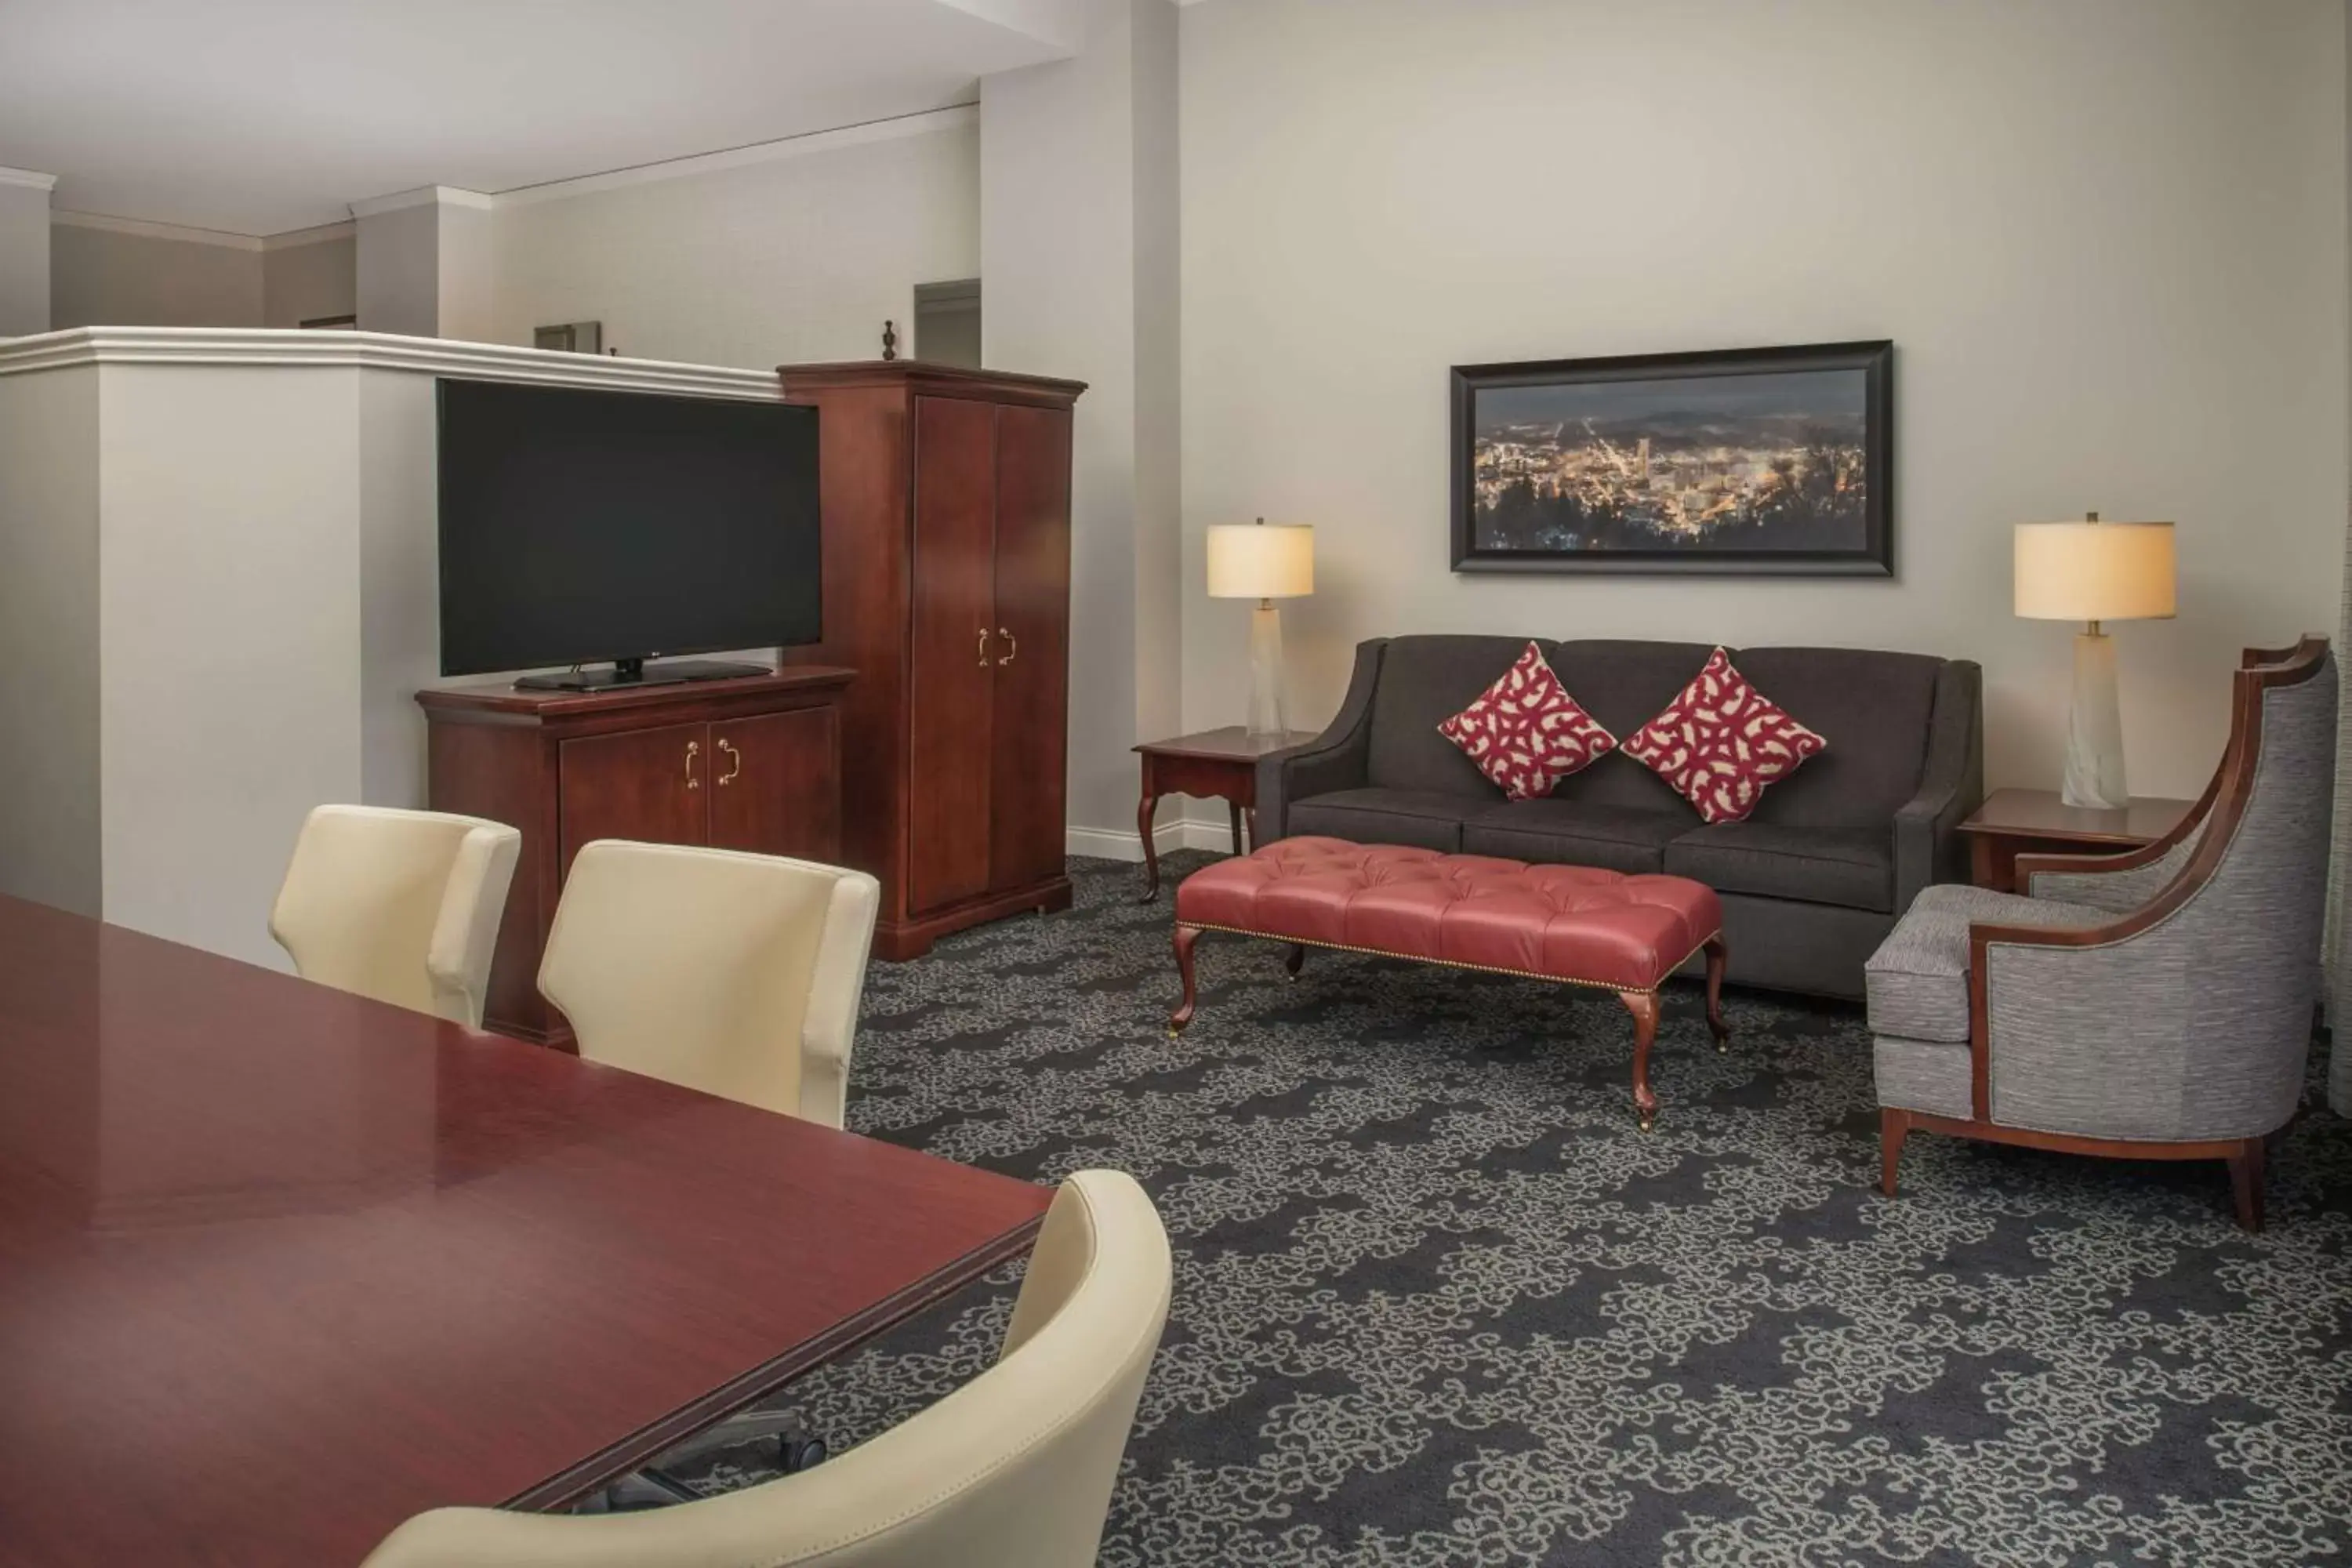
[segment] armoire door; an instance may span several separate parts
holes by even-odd
[[[709,725],[712,770],[709,785],[709,842],[713,847],[831,862],[840,857],[838,712],[829,706],[715,721]]]
[[[997,655],[994,610],[996,405],[976,400],[925,396],[915,399],[915,479],[909,651],[907,884],[909,912],[933,910],[989,889],[992,692]]]
[[[707,841],[710,743],[706,724],[689,723],[564,740],[559,747],[559,809],[562,819],[561,871],[566,873],[580,847],[602,837],[659,843],[701,845]]]
[[[992,714],[991,884],[999,890],[1030,886],[1065,874],[1066,844],[1066,782],[1070,529],[1071,416],[1066,410],[1005,405],[998,413],[994,593],[999,642]]]

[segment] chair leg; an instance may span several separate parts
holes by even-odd
[[[1298,977],[1307,951],[1304,944],[1290,944],[1283,960],[1287,980],[1295,982]]]
[[[1201,928],[1181,925],[1174,926],[1173,949],[1182,986],[1181,1004],[1168,1018],[1168,1033],[1171,1038],[1181,1035],[1194,1015],[1196,1004],[1196,979],[1194,959],[1194,947],[1201,934]]]
[[[2265,1141],[2259,1137],[2243,1141],[2237,1154],[2228,1158],[2237,1222],[2249,1232],[2260,1232],[2264,1226]]]
[[[1897,1195],[1898,1168],[1901,1152],[1911,1128],[1909,1112],[1899,1109],[1883,1108],[1881,1120],[1882,1162],[1880,1189],[1885,1196],[1892,1198]]]
[[[1639,1127],[1645,1133],[1653,1130],[1659,1104],[1649,1082],[1649,1060],[1658,1024],[1660,1009],[1655,993],[1625,991],[1617,994],[1634,1020],[1635,1035],[1633,1060],[1633,1088]]]

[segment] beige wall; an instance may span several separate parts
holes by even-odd
[[[356,310],[356,239],[348,226],[337,226],[331,236],[304,243],[273,244],[262,255],[264,290],[264,326],[281,328],[299,327],[303,321],[355,315]]]
[[[49,328],[51,258],[50,216],[51,192],[44,185],[31,182],[22,172],[0,170],[0,337],[41,332]]]
[[[34,897],[237,958],[285,966],[266,929],[269,906],[302,816],[322,800],[424,805],[425,739],[413,692],[438,677],[434,426],[436,376],[467,375],[683,395],[774,399],[773,376],[684,366],[646,367],[548,353],[290,331],[149,332],[119,327],[0,346],[0,893]]]
[[[1288,608],[1295,713],[1318,722],[1337,705],[1355,639],[1385,632],[1469,630],[1908,647],[1983,661],[1991,780],[2055,785],[2063,750],[2068,628],[2010,616],[2009,525],[2096,510],[2180,523],[2180,619],[2119,627],[2132,785],[2142,794],[2194,795],[2219,751],[2233,651],[2336,624],[2347,500],[2345,6],[2337,0],[2221,5],[2200,0],[1831,0],[1604,2],[1206,0],[1182,19],[1185,720],[1194,729],[1243,717],[1247,607],[1202,595],[1202,529],[1260,514],[1318,527],[1318,594]],[[1446,370],[1452,363],[1872,338],[1895,341],[1897,582],[1456,577],[1447,556]]]
[[[754,368],[794,362],[878,357],[883,321],[910,328],[914,284],[975,276],[980,264],[978,133],[971,114],[940,116],[945,127],[906,133],[898,128],[806,138],[782,155],[651,181],[594,182],[502,197],[495,217],[494,323],[498,342],[529,345],[534,325],[601,320],[606,345],[625,355]]]
[[[494,214],[485,206],[445,202],[439,212],[436,277],[439,307],[436,336],[465,341],[496,342],[494,279]]]
[[[362,213],[356,220],[354,286],[358,331],[417,336],[436,336],[440,320],[440,205],[428,201],[382,211]]]
[[[1089,384],[1075,412],[1067,815],[1074,851],[1139,856],[1133,744],[1175,728],[1181,694],[1174,563],[1179,540],[1175,124],[1176,10],[1167,0],[1099,0],[1076,58],[993,76],[983,81],[982,177],[983,361],[991,366],[1073,377]]]
[[[360,763],[362,716],[357,468],[360,371],[344,368],[121,364],[105,366],[99,431],[103,518],[97,566],[104,685],[100,709],[103,784],[104,914],[108,921],[254,962],[285,966],[267,931],[268,915],[297,830],[312,805],[364,798]]]
[[[157,237],[81,226],[60,217],[50,227],[52,326],[57,329],[97,325],[255,327],[263,323],[264,255],[260,248]]]
[[[100,912],[100,641],[98,558],[100,530],[99,368],[87,364],[37,376],[0,377],[0,890],[95,917]]]

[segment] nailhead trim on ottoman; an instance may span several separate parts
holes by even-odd
[[[1602,988],[1618,993],[1636,1019],[1635,1097],[1645,1128],[1655,1110],[1645,1073],[1659,984],[1704,948],[1709,956],[1709,1024],[1723,1039],[1717,997],[1723,956],[1720,902],[1713,889],[1685,878],[1604,870],[1307,837],[1286,839],[1195,872],[1179,887],[1175,900],[1176,943],[1186,994],[1170,1026],[1180,1032],[1194,1010],[1191,947],[1202,931],[1211,930]]]

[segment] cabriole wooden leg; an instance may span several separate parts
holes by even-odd
[[[1649,1082],[1649,1061],[1659,1017],[1659,1003],[1655,993],[1625,991],[1617,994],[1634,1020],[1635,1035],[1633,1060],[1633,1088],[1639,1126],[1645,1134],[1653,1129],[1659,1104]]]
[[[1718,1053],[1728,1050],[1728,1031],[1721,1012],[1721,988],[1727,952],[1720,933],[1705,943],[1706,967],[1706,1017]]]
[[[1196,980],[1194,958],[1194,947],[1201,934],[1201,929],[1180,924],[1174,927],[1173,949],[1180,973],[1182,990],[1180,1005],[1170,1016],[1167,1028],[1171,1037],[1180,1036],[1193,1016],[1196,1004]]]
[[[2263,1227],[2263,1206],[2265,1178],[2265,1145],[2263,1138],[2244,1140],[2239,1153],[2228,1159],[2236,1215],[2239,1224],[2249,1232],[2260,1232]]]
[[[1294,982],[1297,979],[1306,955],[1306,947],[1302,944],[1292,944],[1288,948],[1284,960],[1284,965],[1287,979]]]
[[[1158,796],[1147,790],[1140,799],[1138,816],[1138,827],[1145,862],[1147,879],[1146,889],[1139,901],[1148,903],[1155,899],[1159,882],[1154,819]]]
[[[1882,1148],[1882,1167],[1880,1189],[1887,1198],[1897,1196],[1897,1175],[1900,1155],[1910,1129],[1910,1119],[1907,1110],[1882,1107],[1881,1126]]]

